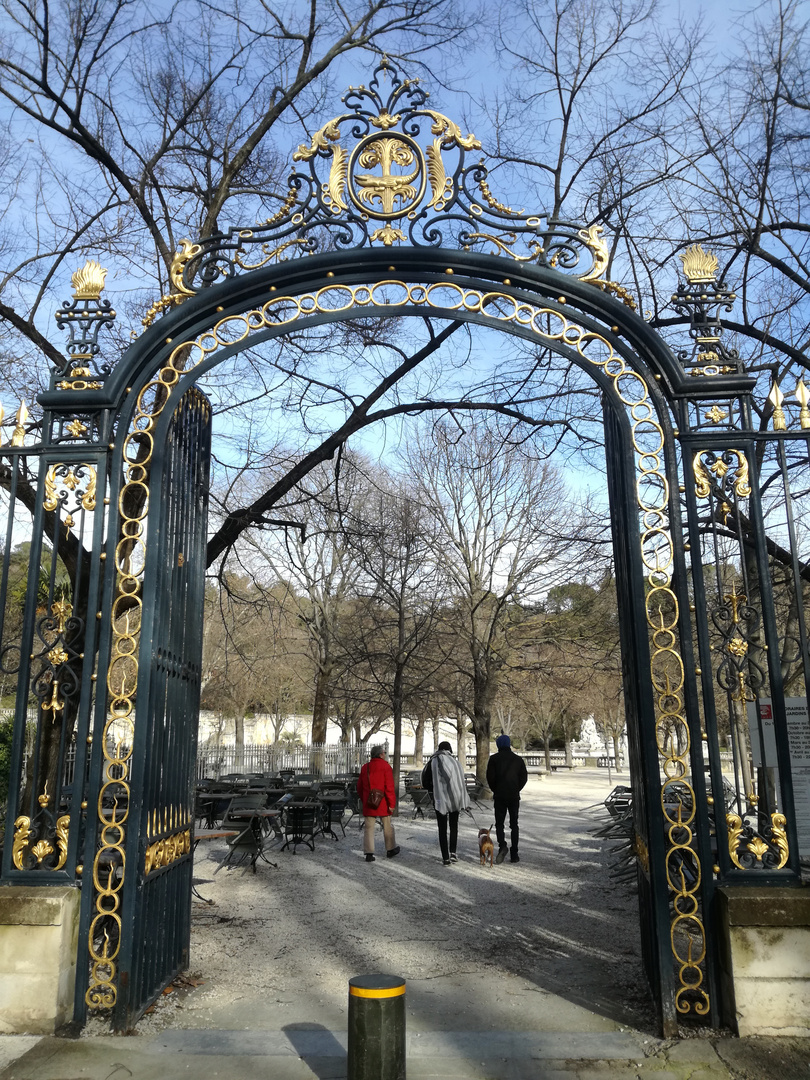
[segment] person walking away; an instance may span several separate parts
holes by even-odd
[[[496,860],[498,864],[503,862],[508,851],[512,863],[519,863],[519,829],[518,822],[520,798],[520,792],[525,785],[528,777],[525,761],[512,751],[510,737],[503,733],[496,738],[497,753],[489,758],[486,773],[487,784],[493,793],[496,836],[499,845]],[[508,812],[509,819],[510,837],[511,844],[508,848],[505,841],[505,819]]]
[[[394,857],[400,853],[400,847],[396,845],[395,835],[391,815],[396,805],[393,771],[384,756],[384,746],[373,746],[371,750],[371,759],[362,768],[358,779],[357,788],[362,805],[362,811],[364,818],[364,838],[363,847],[366,862],[375,862],[375,830],[377,820],[381,818],[387,857]]]
[[[453,756],[451,744],[444,740],[437,746],[437,751],[426,764],[422,773],[422,786],[431,792],[436,813],[441,854],[444,866],[448,866],[456,860],[459,812],[468,808],[469,800],[463,770],[457,758]]]

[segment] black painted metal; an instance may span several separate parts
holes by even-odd
[[[183,396],[151,464],[150,492],[156,503],[150,514],[150,540],[144,577],[150,584],[144,595],[140,645],[138,694],[129,799],[129,830],[126,848],[126,872],[121,911],[120,987],[113,1020],[117,1030],[128,1030],[169,981],[187,965],[190,929],[193,809],[202,640],[201,612],[203,599],[211,422],[210,406],[204,395],[194,388]]]

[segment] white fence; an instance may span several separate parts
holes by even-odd
[[[274,773],[281,769],[291,768],[303,772],[315,771],[325,776],[354,772],[369,758],[370,744],[348,744],[311,744],[307,745],[267,744],[250,744],[243,746],[212,747],[208,746],[199,747],[197,757],[197,775],[199,779],[208,778],[218,779],[227,774]]]

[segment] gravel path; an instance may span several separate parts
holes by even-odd
[[[280,1027],[283,1020],[319,1019],[332,1029],[344,1023],[347,980],[354,975],[376,971],[395,973],[408,979],[409,1006],[417,1007],[423,1030],[446,1023],[451,1008],[456,1029],[518,1029],[546,1024],[549,1030],[614,1030],[618,1024],[654,1033],[654,1015],[642,971],[636,896],[615,886],[609,878],[608,844],[592,835],[605,815],[584,808],[603,799],[612,786],[603,770],[581,770],[528,781],[521,807],[521,863],[482,868],[478,862],[477,827],[492,824],[491,813],[473,808],[477,821],[460,821],[459,862],[445,869],[440,860],[435,819],[411,820],[407,802],[395,826],[403,854],[392,860],[382,857],[382,834],[377,834],[378,858],[372,865],[363,861],[357,821],[337,843],[319,836],[314,853],[300,846],[297,854],[268,850],[278,869],[260,862],[255,875],[240,868],[212,873],[225,850],[219,843],[199,846],[194,876],[210,880],[199,887],[214,905],[194,904],[190,978],[161,1000],[138,1026],[144,1033],[163,1027]]]

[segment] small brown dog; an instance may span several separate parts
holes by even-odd
[[[480,829],[478,833],[478,837],[480,856],[480,865],[485,866],[488,860],[489,866],[493,867],[494,845],[490,835],[491,829]]]

